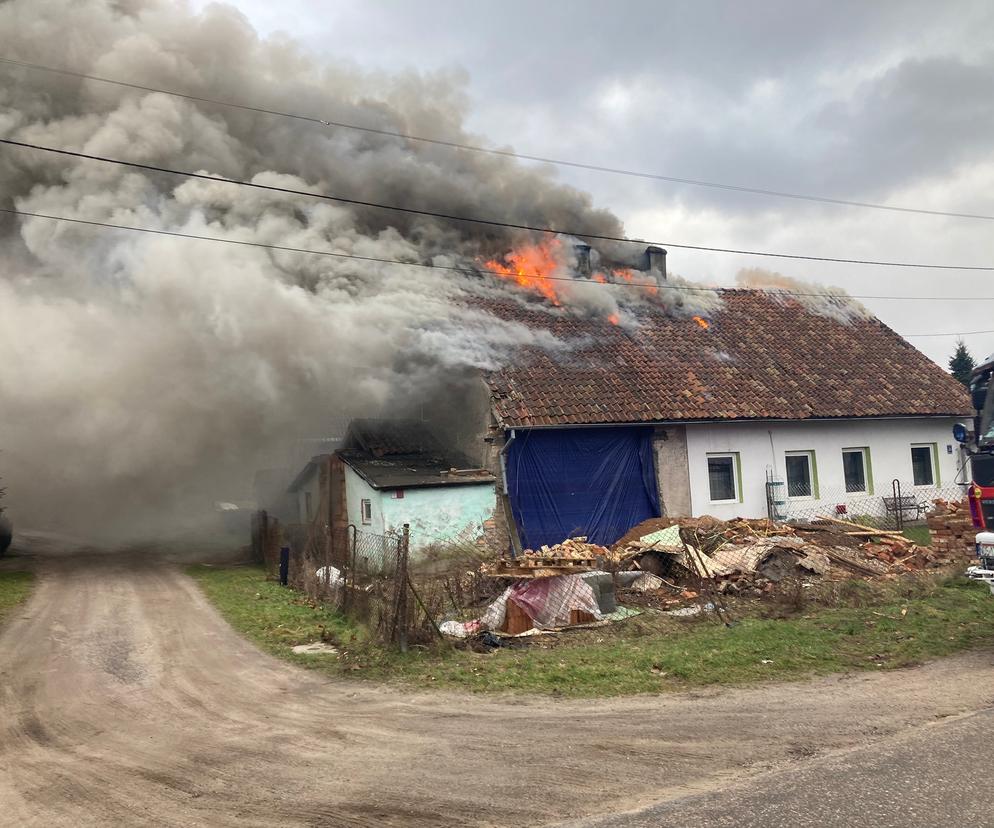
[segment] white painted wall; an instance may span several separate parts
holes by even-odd
[[[890,419],[748,423],[722,423],[687,425],[687,436],[692,512],[695,516],[710,514],[720,518],[766,516],[766,472],[772,468],[780,480],[785,480],[785,451],[814,450],[817,467],[819,499],[788,499],[788,517],[801,517],[815,512],[834,513],[836,504],[847,504],[850,515],[883,513],[883,496],[891,496],[891,482],[895,477],[901,481],[904,495],[913,494],[920,500],[943,495],[950,496],[953,484],[964,480],[961,454],[950,433],[956,418]],[[711,503],[709,488],[707,454],[738,451],[741,462],[742,483],[739,503]],[[846,494],[841,449],[869,446],[873,489],[872,495]],[[938,485],[934,487],[913,487],[911,448],[913,443],[936,443],[938,447]]]
[[[381,492],[373,488],[356,472],[349,465],[344,464],[348,523],[356,526],[358,530],[378,535],[386,534],[382,506]],[[370,500],[372,512],[370,523],[364,524],[362,518],[361,502],[364,498]]]

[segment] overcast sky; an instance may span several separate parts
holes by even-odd
[[[994,215],[994,4],[984,2],[710,2],[505,0],[490,4],[434,0],[281,0],[240,0],[234,3],[267,36],[286,31],[319,55],[391,72],[445,73],[462,79],[468,123],[484,143],[532,154],[682,177],[925,209]],[[826,205],[561,168],[561,179],[587,190],[624,220],[629,235],[647,240],[831,256],[977,265],[994,265],[994,222]],[[742,267],[764,267],[801,279],[841,286],[851,292],[908,296],[994,296],[994,275],[799,262],[671,249],[670,269],[692,279],[730,285]],[[868,301],[868,307],[904,335],[994,329],[994,301]],[[944,365],[953,348],[955,335],[910,340]],[[994,351],[994,333],[964,337],[976,358]]]

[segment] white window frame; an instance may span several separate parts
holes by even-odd
[[[361,523],[364,525],[368,525],[372,524],[372,503],[371,499],[361,499],[360,503],[361,519]]]
[[[843,485],[847,495],[869,495],[869,471],[868,452],[866,447],[851,447],[840,450],[843,456]],[[863,467],[863,489],[850,491],[845,476],[845,467],[844,456],[848,453],[857,453],[861,455]]]
[[[787,500],[792,501],[812,501],[817,500],[817,488],[815,482],[815,454],[814,450],[794,450],[784,452],[784,480]],[[808,478],[808,486],[810,494],[806,495],[798,495],[794,496],[790,495],[790,482],[787,470],[787,458],[802,456],[807,458]]]
[[[937,450],[937,444],[931,442],[927,443],[912,443],[910,447],[910,452],[912,459],[912,483],[915,488],[935,488],[939,484],[937,483],[938,477],[936,464]],[[914,470],[913,449],[927,449],[931,474],[931,483],[919,484],[914,481]]]
[[[707,452],[706,459],[708,463],[707,470],[707,476],[709,492],[709,503],[714,504],[741,503],[741,494],[739,484],[740,457],[738,452]],[[733,499],[714,500],[712,496],[709,463],[713,459],[730,459],[732,466]]]

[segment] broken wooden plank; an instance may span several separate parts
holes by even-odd
[[[843,520],[825,515],[819,515],[817,519],[826,520],[841,525],[852,527],[859,530],[863,530],[878,535],[886,535],[898,537],[899,536],[903,538],[902,534],[893,530],[883,530],[876,527],[860,524],[851,521]],[[906,538],[906,542],[910,543]]]

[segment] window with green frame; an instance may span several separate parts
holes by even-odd
[[[785,452],[785,466],[787,482],[787,498],[818,498],[817,466],[814,450]]]
[[[922,443],[920,444],[912,444],[911,449],[913,480],[914,486],[939,486],[938,459],[938,447],[936,443]]]
[[[724,453],[711,453],[707,454],[709,491],[710,501],[714,503],[741,502],[741,460],[738,452],[726,452]]]
[[[843,467],[846,493],[873,494],[872,477],[872,471],[870,467],[869,447],[856,447],[842,449]]]

